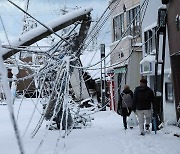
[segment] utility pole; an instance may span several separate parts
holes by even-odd
[[[104,105],[106,105],[105,101],[106,93],[106,75],[105,60],[105,44],[100,44],[101,58],[101,99],[102,107],[102,111],[105,111],[106,110],[106,106]]]
[[[90,19],[90,13],[92,10],[92,8],[82,8],[77,10],[76,10],[65,15],[63,17],[61,16],[47,23],[46,24],[46,25],[40,22],[38,22],[42,24],[39,26],[33,29],[32,29],[27,33],[22,34],[20,37],[15,38],[11,44],[13,46],[18,46],[16,47],[23,46],[29,46],[38,41],[50,35],[51,34],[55,34],[56,36],[60,36],[60,38],[68,44],[71,45],[73,45],[69,42],[64,38],[63,39],[59,34],[55,33],[60,30],[73,24],[78,21],[84,21],[83,23],[91,23],[89,17]],[[3,49],[2,53],[3,52],[4,53],[3,58],[5,60],[16,53],[17,53],[20,51],[16,49]],[[26,12],[23,10],[15,4],[12,4],[18,7],[21,11]],[[87,28],[85,24],[83,29]],[[31,17],[35,19],[34,17],[33,17],[29,14]],[[85,32],[81,30],[81,34],[83,32]],[[37,18],[36,20],[38,21]]]
[[[163,120],[163,94],[164,76],[164,72],[165,58],[165,54],[166,36],[166,26],[167,10],[164,8],[160,8],[158,11],[158,28],[159,28],[157,32],[156,39],[156,55],[155,72],[155,80],[154,84],[155,102],[156,114],[159,114],[161,123]],[[162,35],[163,39],[161,59],[159,61],[159,43],[160,35]],[[158,78],[158,68],[160,68],[160,82],[161,90],[160,88],[161,96],[157,96]],[[160,65],[161,65],[161,67],[157,67]]]

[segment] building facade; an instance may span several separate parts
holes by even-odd
[[[121,93],[123,89],[125,84],[128,84],[133,91],[135,87],[139,85],[139,81],[141,77],[139,69],[139,62],[140,62],[142,58],[141,41],[141,28],[140,5],[140,1],[138,0],[123,0],[125,1],[117,0],[112,0],[111,3],[110,7],[111,15],[111,19],[112,43],[110,46],[110,50],[111,54],[110,59],[112,68],[114,69],[115,74],[113,78],[114,84],[115,106],[116,108]]]
[[[172,75],[171,67],[169,49],[168,41],[167,37],[163,42],[163,35],[159,35],[159,39],[157,36],[158,33],[160,28],[157,22],[158,20],[158,9],[161,7],[165,8],[167,6],[163,5],[162,6],[161,0],[158,0],[154,1],[150,1],[148,2],[148,6],[144,15],[144,19],[142,23],[142,43],[144,44],[142,47],[143,54],[143,58],[141,62],[140,63],[140,73],[147,78],[148,82],[148,84],[156,93],[157,97],[162,97],[161,101],[155,103],[159,103],[157,106],[162,119],[165,123],[174,123],[176,120],[176,116],[174,98],[173,86],[171,77]],[[163,62],[162,58],[163,48],[163,43],[165,44],[165,59]],[[158,58],[159,64],[157,64],[157,75],[156,72],[156,54],[158,51]],[[164,62],[164,75],[161,74],[161,66]],[[161,76],[163,78],[163,82],[161,85]],[[143,4],[144,0],[141,0],[141,5]],[[155,86],[156,81],[157,82],[157,86]],[[159,44],[158,48],[157,49],[157,44]],[[167,36],[167,31],[166,34]]]
[[[167,4],[167,8],[168,12],[167,17],[168,35],[169,45],[170,58],[172,71],[172,78],[174,90],[175,98],[175,103],[177,119],[180,123],[180,7],[180,0],[173,0],[175,1],[169,0],[163,0],[161,1]]]

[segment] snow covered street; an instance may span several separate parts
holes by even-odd
[[[75,129],[65,138],[60,138],[58,145],[57,140],[59,136],[59,130],[46,131],[45,126],[45,122],[35,137],[31,139],[31,134],[37,123],[40,117],[41,107],[40,103],[33,117],[31,117],[34,107],[34,103],[28,99],[25,99],[21,105],[20,110],[18,117],[18,122],[21,133],[26,154],[34,154],[36,151],[41,141],[43,141],[37,153],[38,154],[80,154],[143,154],[180,154],[180,147],[179,149],[180,142],[180,138],[174,136],[173,137],[174,133],[180,132],[180,130],[178,127],[170,126],[165,126],[165,128],[157,132],[157,134],[151,133],[144,136],[139,136],[139,127],[131,129],[124,130],[122,122],[122,118],[114,112],[110,111],[102,111],[91,115],[91,118],[95,118],[88,127],[81,129]],[[19,154],[19,151],[15,137],[12,125],[9,117],[9,113],[6,105],[0,105],[0,123],[1,121],[0,130],[0,150],[2,154]],[[15,105],[15,118],[17,115],[18,111],[21,101],[16,100]],[[27,132],[25,131],[29,122],[31,118],[32,120],[28,127]]]
[[[180,53],[180,1],[160,0],[67,0],[62,1],[58,0],[40,0],[36,1],[26,0],[0,0],[0,7],[0,154],[180,154]],[[151,121],[153,122],[153,132]]]

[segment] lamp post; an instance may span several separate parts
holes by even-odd
[[[169,2],[169,0],[161,0],[162,2],[162,4],[168,4]]]
[[[158,13],[158,25],[159,29],[158,32],[163,33],[167,32],[166,31],[167,16],[167,9],[165,8],[159,8]]]
[[[162,123],[163,119],[163,92],[164,78],[164,74],[165,56],[166,38],[166,27],[167,9],[165,8],[160,8],[158,11],[158,31],[156,37],[156,55],[155,72],[155,80],[154,85],[155,103],[156,107],[155,107],[157,111],[157,114],[160,114],[160,120]],[[158,68],[160,68],[160,84],[161,90],[160,88],[161,95],[159,99],[157,95],[158,79]],[[159,54],[159,42],[160,36],[161,34],[163,38],[162,45],[162,53],[160,58]],[[162,67],[157,67],[160,65]],[[161,58],[161,60],[158,59]],[[158,104],[160,105],[157,105]]]

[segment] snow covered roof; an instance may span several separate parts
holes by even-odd
[[[129,59],[128,60],[120,62],[114,63],[111,65],[114,69],[124,67],[127,65],[128,65]]]
[[[144,28],[144,32],[152,29],[157,26],[157,22],[155,22],[150,25]]]
[[[129,39],[129,40],[133,39],[133,36],[132,35],[128,35],[124,37],[120,40],[117,40],[111,43],[111,46],[114,45],[118,44],[120,42],[125,41]]]
[[[155,61],[155,55],[148,55],[140,61],[140,64],[142,64],[146,62],[151,62]]]
[[[92,67],[89,68],[91,69],[95,69],[93,70],[88,70],[88,71],[93,79],[100,78],[101,74],[100,68],[101,66],[100,60],[101,61],[100,51],[98,48],[96,52],[96,50],[94,51],[92,51],[84,52],[82,56],[81,54],[81,58],[80,56],[83,66],[85,67],[93,65],[97,63],[98,63],[98,64]],[[106,67],[110,66],[109,65],[110,60],[110,56],[109,55],[106,59]],[[108,47],[105,48],[106,54],[106,55],[110,52],[110,48]]]

